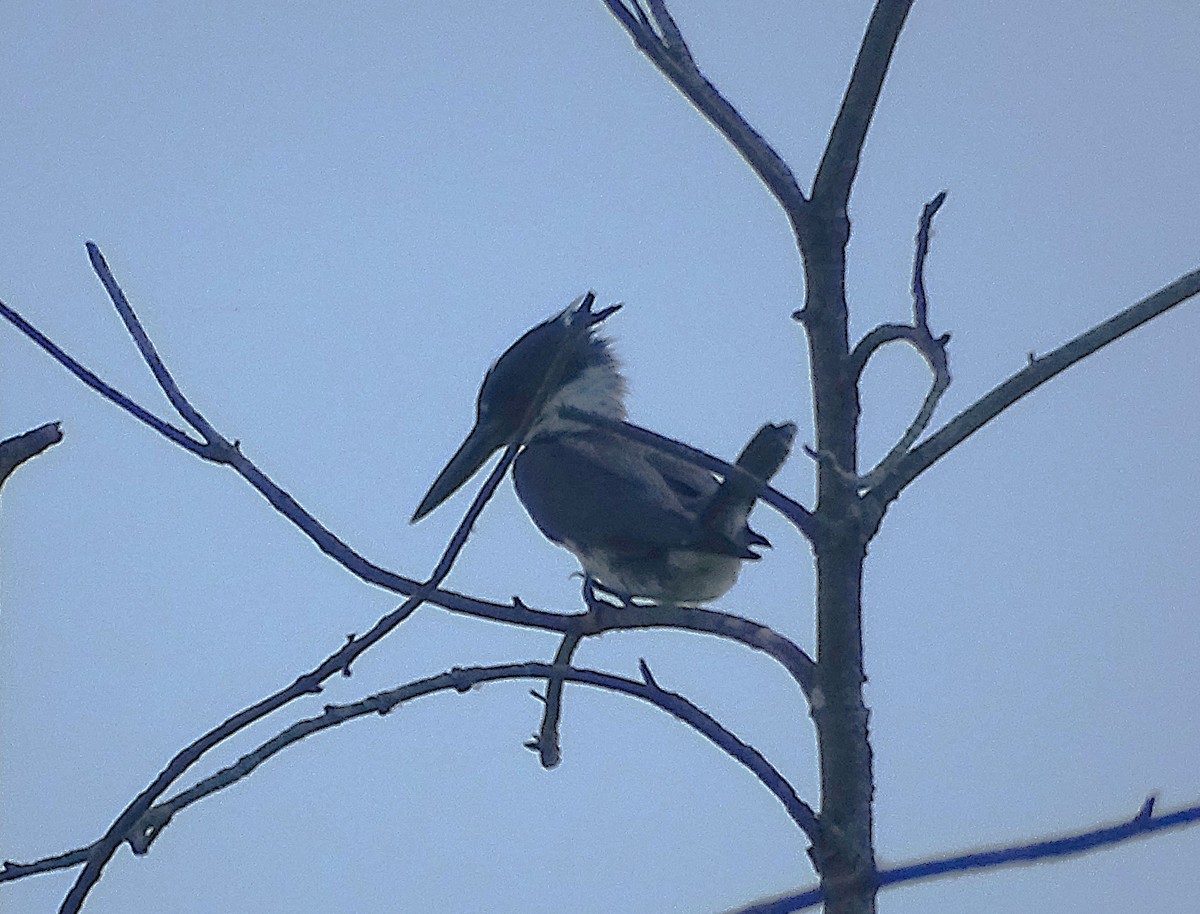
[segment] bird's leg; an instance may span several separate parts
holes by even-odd
[[[596,592],[598,586],[593,578],[589,575],[584,574],[583,578],[582,593],[583,600],[589,612],[596,612],[602,602]]]
[[[611,589],[601,584],[592,576],[585,574],[582,590],[584,602],[590,612],[595,612],[599,608],[610,604],[600,598],[598,592],[609,594],[619,600],[622,608],[632,606],[632,595],[627,595]]]

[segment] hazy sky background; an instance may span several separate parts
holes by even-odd
[[[484,369],[518,335],[588,288],[628,306],[609,323],[630,380],[634,421],[731,457],[761,421],[794,418],[812,440],[804,338],[788,315],[802,303],[801,271],[783,215],[740,158],[636,52],[598,0],[510,4],[14,3],[0,11],[0,296],[115,385],[171,417],[88,266],[83,241],[99,243],[168,364],[199,410],[322,521],[370,559],[417,578],[426,575],[468,500],[461,495],[416,528],[406,518],[469,425]],[[882,864],[1041,837],[1132,816],[1151,791],[1166,809],[1200,800],[1196,567],[1200,301],[1153,322],[1036,393],[943,461],[894,505],[869,556],[865,626]],[[293,747],[234,788],[182,813],[144,859],[119,852],[86,907],[93,912],[714,912],[812,882],[803,839],[772,797],[726,756],[662,713],[618,696],[567,689],[561,767],[546,773],[523,747],[541,709],[518,682],[418,702],[389,717],[363,719]],[[199,462],[102,401],[8,327],[0,327],[0,435],[61,419],[67,440],[8,481],[0,504],[0,856],[23,861],[91,842],[180,746],[312,666],[398,602],[331,563],[232,472]],[[935,420],[940,424],[1025,363],[1200,264],[1200,8],[1193,2],[992,4],[921,0],[901,40],[853,194],[850,288],[854,335],[907,315],[912,240],[922,203],[947,188],[928,271],[934,332],[950,331],[953,384]],[[869,3],[671,3],[703,69],[809,184],[869,13]],[[1066,862],[884,892],[884,913],[1194,911],[1200,894],[1200,828]],[[684,692],[773,759],[816,804],[813,731],[795,686],[769,659],[712,638],[662,633],[611,635],[584,645],[578,661],[631,676],[644,656],[664,686]],[[555,640],[426,608],[317,697],[267,721],[196,768],[200,778],[304,715],[452,666],[552,657]],[[463,592],[563,611],[578,609],[574,559],[540,538],[505,485],[448,582]],[[777,545],[719,604],[813,645],[811,560],[802,540],[763,508],[754,521]],[[878,458],[906,425],[928,382],[919,358],[895,349],[874,362],[865,385],[864,459]],[[54,911],[77,871],[0,887],[5,914]],[[799,454],[777,479],[784,490],[811,501],[813,466]]]

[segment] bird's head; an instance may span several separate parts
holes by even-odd
[[[554,317],[529,330],[502,354],[487,372],[477,398],[475,426],[431,486],[412,517],[414,524],[441,504],[474,475],[493,453],[502,447],[560,431],[572,424],[558,414],[563,405],[623,420],[625,383],[607,340],[597,335],[598,326],[621,307],[618,303],[593,312],[595,293],[587,292]]]

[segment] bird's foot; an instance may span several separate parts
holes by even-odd
[[[611,608],[614,604],[602,598],[601,594],[608,595],[619,601],[619,608],[634,606],[632,595],[625,594],[602,585],[594,578],[589,575],[585,575],[582,589],[584,602],[589,611],[595,611],[600,608],[607,607]]]

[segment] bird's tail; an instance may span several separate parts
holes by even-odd
[[[747,527],[746,520],[762,485],[772,478],[789,456],[797,430],[795,424],[789,422],[778,424],[768,423],[758,430],[739,455],[736,465],[752,477],[731,476],[722,483],[705,513],[705,522],[707,526],[745,549],[746,557],[758,557],[748,549],[750,545],[769,546],[769,540]]]

